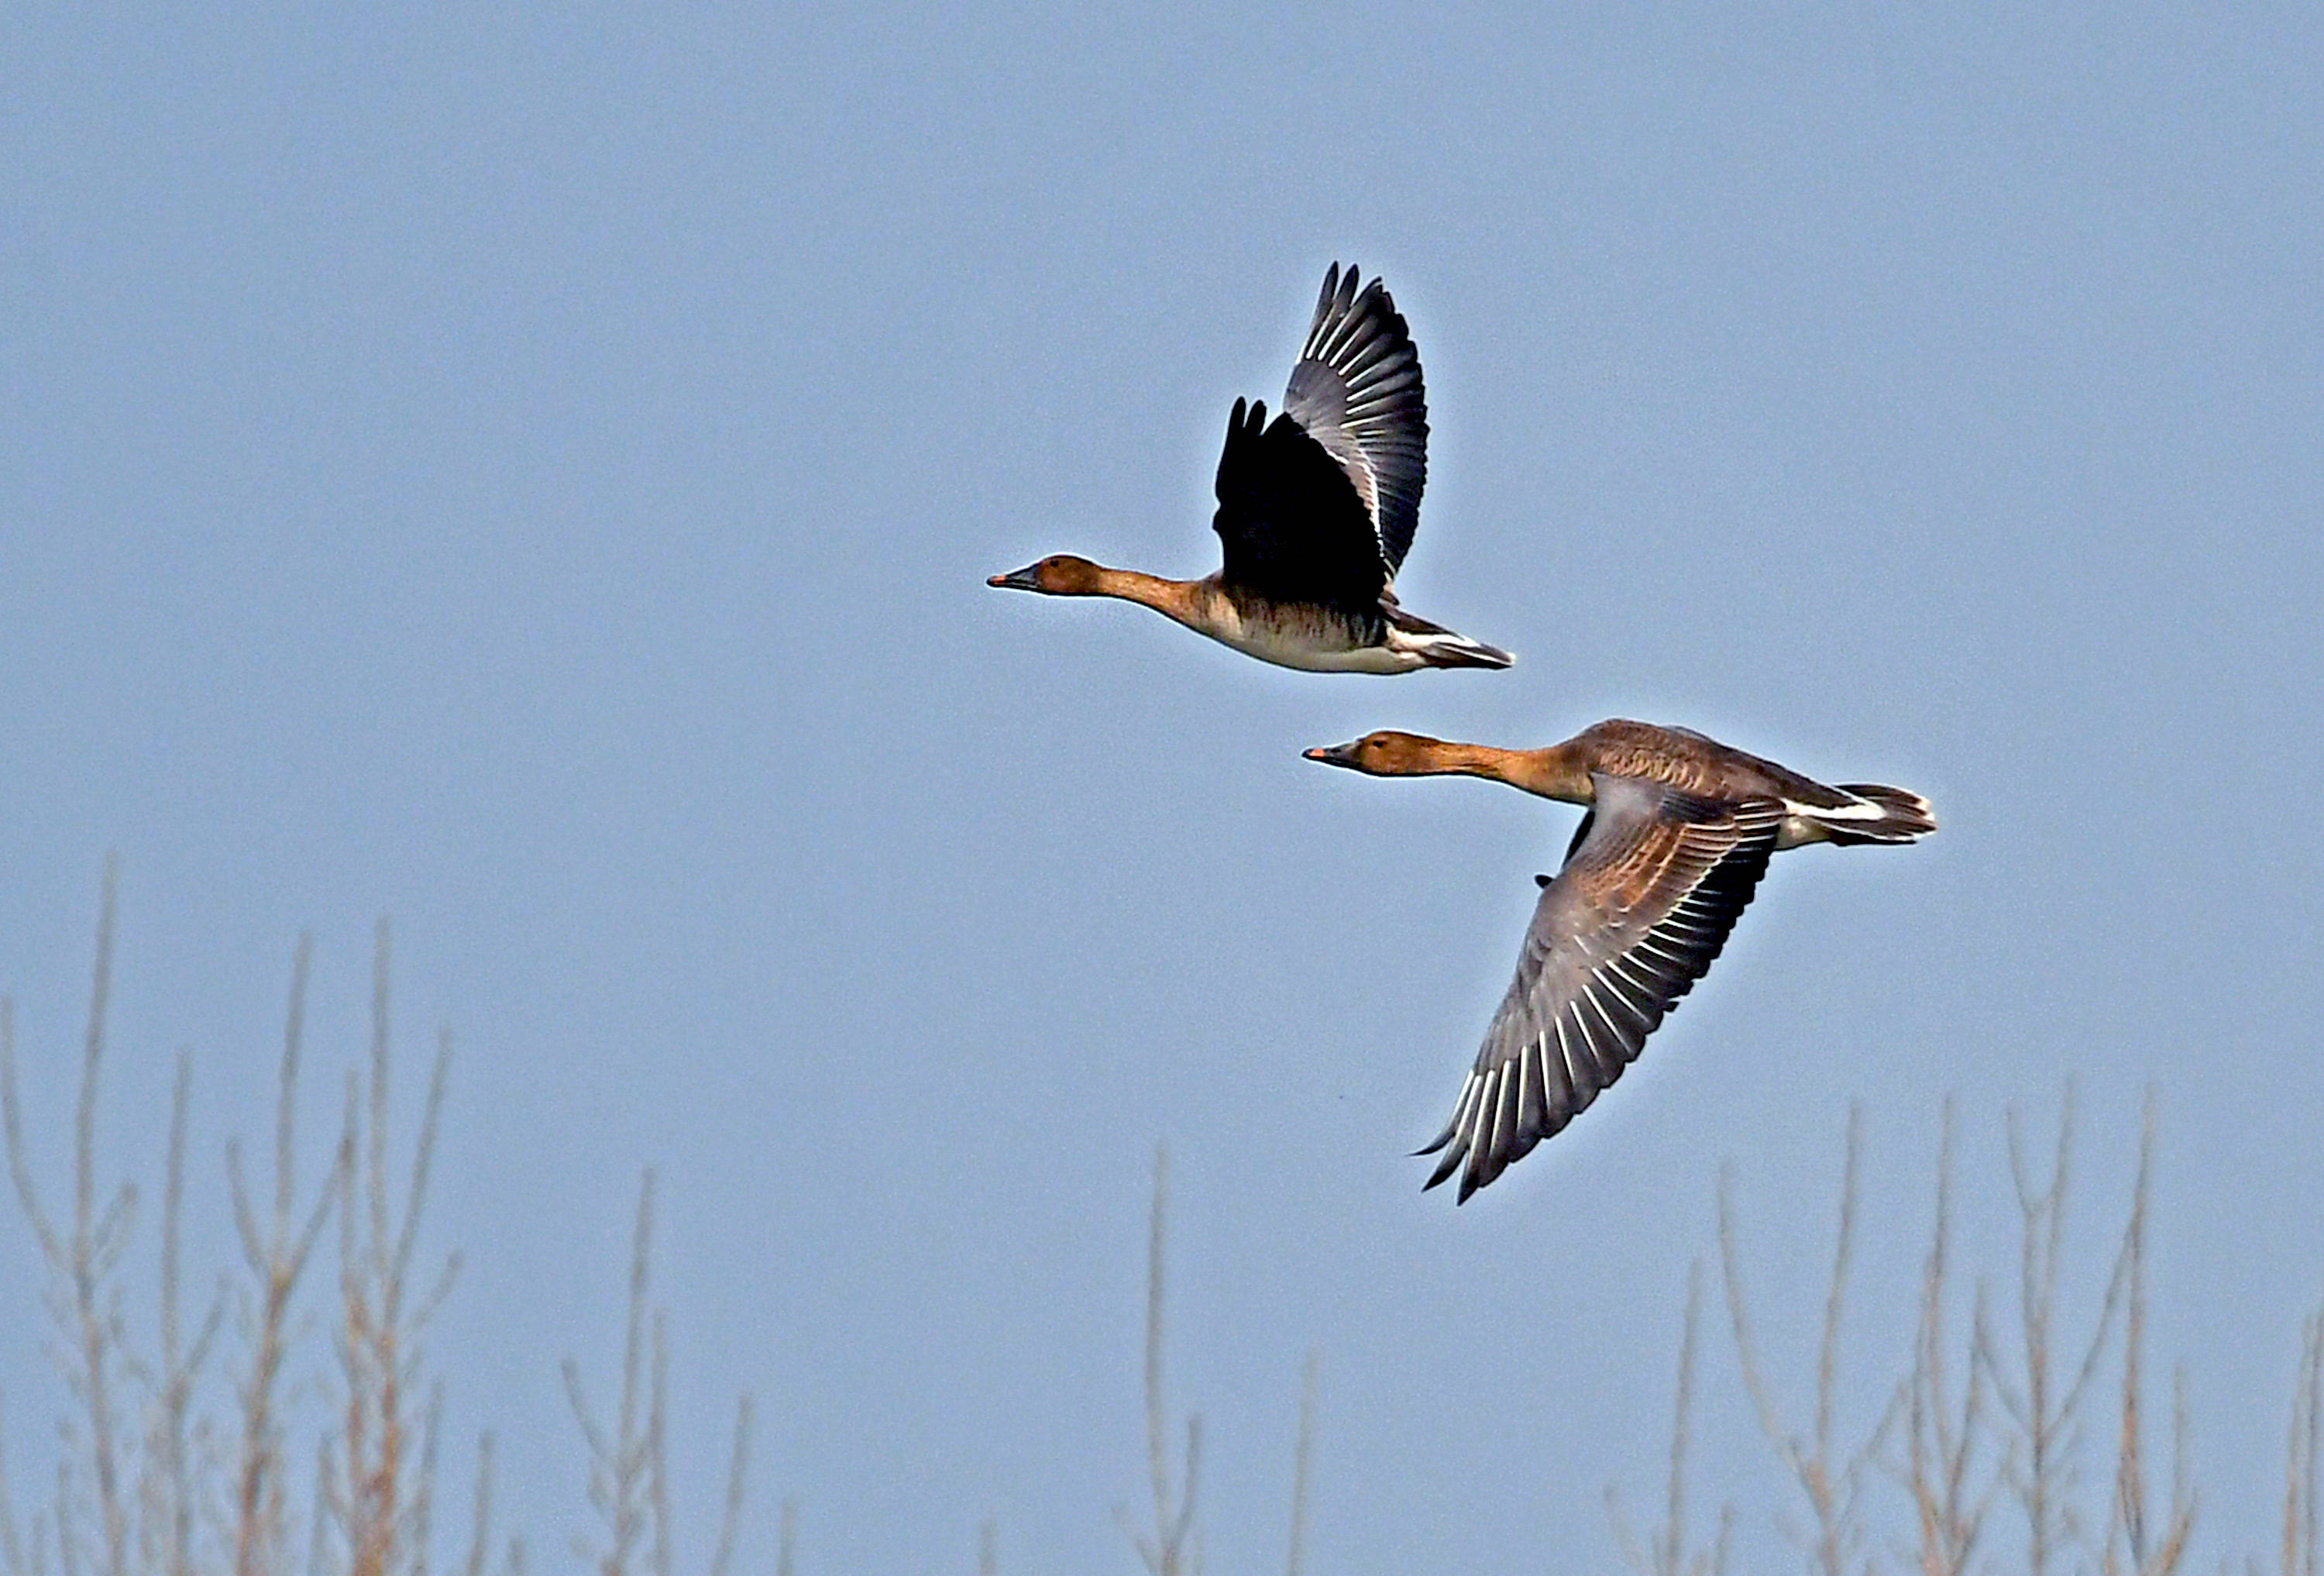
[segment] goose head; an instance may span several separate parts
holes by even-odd
[[[1029,591],[1054,595],[1102,595],[1102,583],[1104,572],[1100,566],[1074,555],[1051,555],[1019,570],[989,577],[987,584],[994,587]]]
[[[1442,741],[1417,734],[1383,730],[1345,744],[1311,749],[1303,752],[1305,759],[1379,776],[1408,776],[1448,773],[1462,770],[1448,757],[1449,747]]]

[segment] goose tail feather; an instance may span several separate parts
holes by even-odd
[[[1827,840],[1840,845],[1910,843],[1937,828],[1929,800],[1910,791],[1882,785],[1849,784],[1835,786],[1852,802],[1835,807],[1791,806],[1793,815],[1812,825]]]

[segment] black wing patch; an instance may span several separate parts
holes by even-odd
[[[1269,423],[1264,403],[1236,401],[1216,478],[1217,511],[1213,524],[1223,543],[1223,581],[1274,600],[1317,604],[1368,620],[1379,620],[1387,575],[1370,519],[1348,474],[1292,416],[1280,413]]]

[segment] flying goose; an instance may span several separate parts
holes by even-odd
[[[1305,758],[1379,776],[1475,775],[1587,808],[1556,877],[1536,877],[1542,891],[1511,982],[1443,1130],[1420,1154],[1443,1153],[1425,1187],[1435,1187],[1462,1167],[1461,1202],[1572,1120],[1637,1057],[1646,1039],[1716,959],[1775,852],[1810,843],[1907,843],[1936,829],[1927,800],[1903,789],[1874,785],[1827,786],[1688,730],[1611,719],[1545,750],[1512,751],[1388,731],[1305,753]]]
[[[1171,580],[1060,554],[987,581],[990,585],[1058,595],[1108,596],[1136,602],[1259,659],[1302,670],[1392,674],[1429,667],[1507,668],[1512,657],[1403,611],[1391,584],[1411,543],[1425,476],[1426,414],[1421,367],[1405,320],[1379,279],[1359,290],[1356,268],[1328,270],[1308,336],[1279,412],[1270,422],[1264,403],[1236,400],[1217,474],[1214,525],[1223,546],[1223,567],[1202,580]]]

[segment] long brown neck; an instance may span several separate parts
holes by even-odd
[[[1216,593],[1206,582],[1173,580],[1134,570],[1097,567],[1095,585],[1089,594],[1114,597],[1148,606],[1179,622],[1204,629],[1203,614],[1207,611],[1205,593]]]
[[[1589,772],[1570,745],[1563,744],[1537,750],[1517,751],[1482,745],[1445,742],[1432,751],[1441,771],[1475,776],[1499,781],[1538,796],[1570,803],[1589,804],[1595,797]]]

